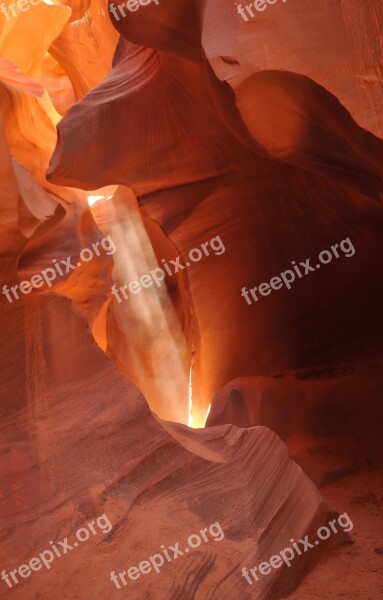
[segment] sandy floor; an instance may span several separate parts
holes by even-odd
[[[288,596],[289,600],[330,600],[359,598],[365,600],[383,600],[383,473],[375,471],[364,471],[349,476],[336,483],[327,486],[321,489],[322,493],[331,505],[340,513],[347,512],[354,525],[353,531],[354,543],[338,548],[322,559],[315,569],[308,575],[296,591]]]

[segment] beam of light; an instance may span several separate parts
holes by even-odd
[[[197,414],[193,414],[193,408],[192,401],[189,407],[189,419],[188,423],[189,427],[198,429],[203,428],[205,427],[207,419],[209,415],[211,407],[211,405],[210,404],[205,415]]]
[[[189,386],[188,390],[189,394],[188,395],[189,403],[188,422],[188,427],[193,427],[192,405],[192,367],[190,368],[189,377]]]
[[[97,225],[102,233],[110,235],[116,247],[116,251],[113,255],[114,267],[112,277],[122,302],[114,301],[112,310],[116,318],[118,341],[118,355],[115,357],[124,372],[142,392],[152,410],[162,419],[189,424],[189,415],[190,353],[177,315],[164,279],[158,287],[153,280],[151,287],[143,288],[136,295],[125,288],[126,300],[119,289],[160,268],[134,195],[129,189],[119,186],[115,192],[105,188],[88,193],[88,202]],[[113,196],[113,203],[104,202]]]
[[[205,418],[200,415],[193,414],[193,397],[192,374],[192,367],[190,367],[189,376],[189,385],[188,389],[189,393],[189,401],[188,424],[189,428],[204,428],[207,420],[210,413],[211,408],[211,404],[209,404]]]

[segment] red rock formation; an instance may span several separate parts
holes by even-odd
[[[117,181],[133,187],[146,214],[160,223],[181,256],[211,235],[219,232],[227,248],[218,265],[208,261],[188,271],[188,302],[193,315],[194,346],[193,393],[196,413],[204,414],[213,395],[230,379],[245,375],[268,375],[293,368],[337,366],[380,353],[381,330],[377,322],[381,301],[380,290],[371,297],[367,291],[374,284],[381,261],[381,208],[368,198],[377,199],[381,184],[378,171],[381,143],[358,127],[331,95],[306,79],[292,75],[300,83],[285,94],[291,106],[278,106],[278,114],[270,107],[268,132],[276,119],[281,144],[291,146],[291,138],[300,143],[290,156],[280,158],[305,166],[304,170],[258,156],[263,152],[249,132],[256,137],[257,107],[253,81],[248,79],[237,92],[239,106],[249,130],[240,119],[233,95],[213,75],[202,56],[197,4],[191,14],[180,11],[169,1],[158,14],[154,6],[120,21],[117,26],[132,42],[149,44],[160,50],[150,51],[121,41],[113,70],[103,82],[75,106],[59,124],[59,141],[48,172],[50,181],[94,189]],[[294,290],[282,290],[254,308],[246,306],[239,290],[267,280],[289,267],[291,260],[301,261],[350,236],[357,249],[356,256],[345,264],[340,261],[312,277],[302,280]],[[313,156],[309,130],[306,143],[300,132],[306,128],[307,98],[311,96],[312,115],[322,112],[322,138],[315,146],[319,155],[333,141],[328,159],[319,160]],[[175,31],[180,31],[186,18],[192,23],[189,36],[171,35],[163,25],[165,19]],[[241,99],[253,98],[254,110],[250,122]],[[302,111],[301,122],[289,119],[295,103]],[[282,79],[266,80],[264,94]],[[286,135],[277,121],[284,116],[287,127]],[[261,143],[270,150],[271,139],[262,138]],[[342,151],[343,165],[333,166]],[[169,146],[174,149],[169,159],[164,149]],[[209,295],[208,289],[223,290],[220,294]],[[110,165],[110,145],[116,148]],[[166,95],[169,104],[156,100]],[[363,308],[368,301],[368,314]],[[359,336],[358,346],[352,342]]]
[[[26,396],[22,371],[18,380],[9,368],[3,375],[12,377],[14,398],[19,392],[25,401],[18,406],[10,401],[2,419],[7,428],[3,440],[3,450],[9,454],[5,481],[8,494],[2,501],[2,567],[8,572],[50,547],[49,540],[58,541],[67,536],[71,547],[76,530],[88,521],[105,513],[113,527],[111,531],[80,544],[52,564],[50,570],[40,570],[10,589],[16,599],[40,595],[41,600],[48,600],[56,593],[84,598],[115,598],[117,591],[110,578],[110,572],[126,570],[176,542],[184,544],[189,535],[217,520],[221,526],[225,537],[219,542],[212,541],[166,565],[159,575],[150,573],[122,589],[133,598],[171,598],[214,595],[223,594],[231,598],[263,598],[288,592],[327,549],[350,538],[343,532],[301,556],[289,569],[285,565],[282,584],[276,577],[264,578],[255,590],[247,584],[241,575],[242,566],[252,567],[287,546],[291,537],[297,540],[308,534],[312,540],[317,528],[325,524],[334,516],[313,485],[288,456],[285,447],[276,435],[262,427],[246,430],[225,426],[195,432],[179,425],[163,424],[154,418],[142,396],[93,343],[83,319],[74,315],[70,303],[62,298],[28,299],[21,308],[27,327],[26,373],[29,384]]]
[[[382,176],[381,67],[379,55],[379,1],[280,1],[246,24],[241,21],[232,0],[159,0],[113,23],[99,0],[58,3],[40,4],[9,22],[0,14],[0,110],[2,118],[0,153],[4,184],[0,199],[2,286],[20,282],[112,234],[118,247],[113,256],[102,255],[12,303],[3,294],[0,315],[4,342],[1,348],[5,473],[2,569],[10,571],[100,514],[108,514],[113,529],[9,590],[19,598],[114,598],[119,592],[110,580],[110,571],[121,571],[218,520],[226,538],[199,548],[157,574],[143,575],[125,589],[134,599],[191,598],[284,598],[328,549],[351,540],[345,532],[329,538],[283,571],[276,571],[250,587],[241,575],[242,566],[253,567],[326,523],[335,515],[310,480],[323,485],[357,469],[381,466],[381,405],[382,295]],[[218,235],[226,249],[169,277],[162,288],[119,305],[110,289],[161,264],[161,259],[187,261],[188,253]],[[294,282],[249,304],[243,293],[311,258],[348,238],[353,249]],[[194,431],[186,427],[190,391],[194,424],[203,425],[211,403],[207,428]],[[111,199],[88,208],[87,195]],[[323,586],[323,600],[335,597]],[[192,367],[192,391],[187,380]]]

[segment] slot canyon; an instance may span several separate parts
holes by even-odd
[[[0,221],[1,424],[0,597],[18,600],[249,600],[378,600],[383,598],[383,23],[382,0],[256,0],[247,5],[233,0],[127,0],[121,4],[104,0],[6,0],[0,7]]]

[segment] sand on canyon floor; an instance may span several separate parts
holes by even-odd
[[[355,543],[338,547],[323,558],[313,571],[308,574],[296,590],[288,596],[288,600],[329,600],[346,599],[383,600],[383,473],[372,470],[368,470],[349,475],[341,480],[323,487],[321,491],[326,500],[340,513],[347,512],[355,527],[351,532]]]

